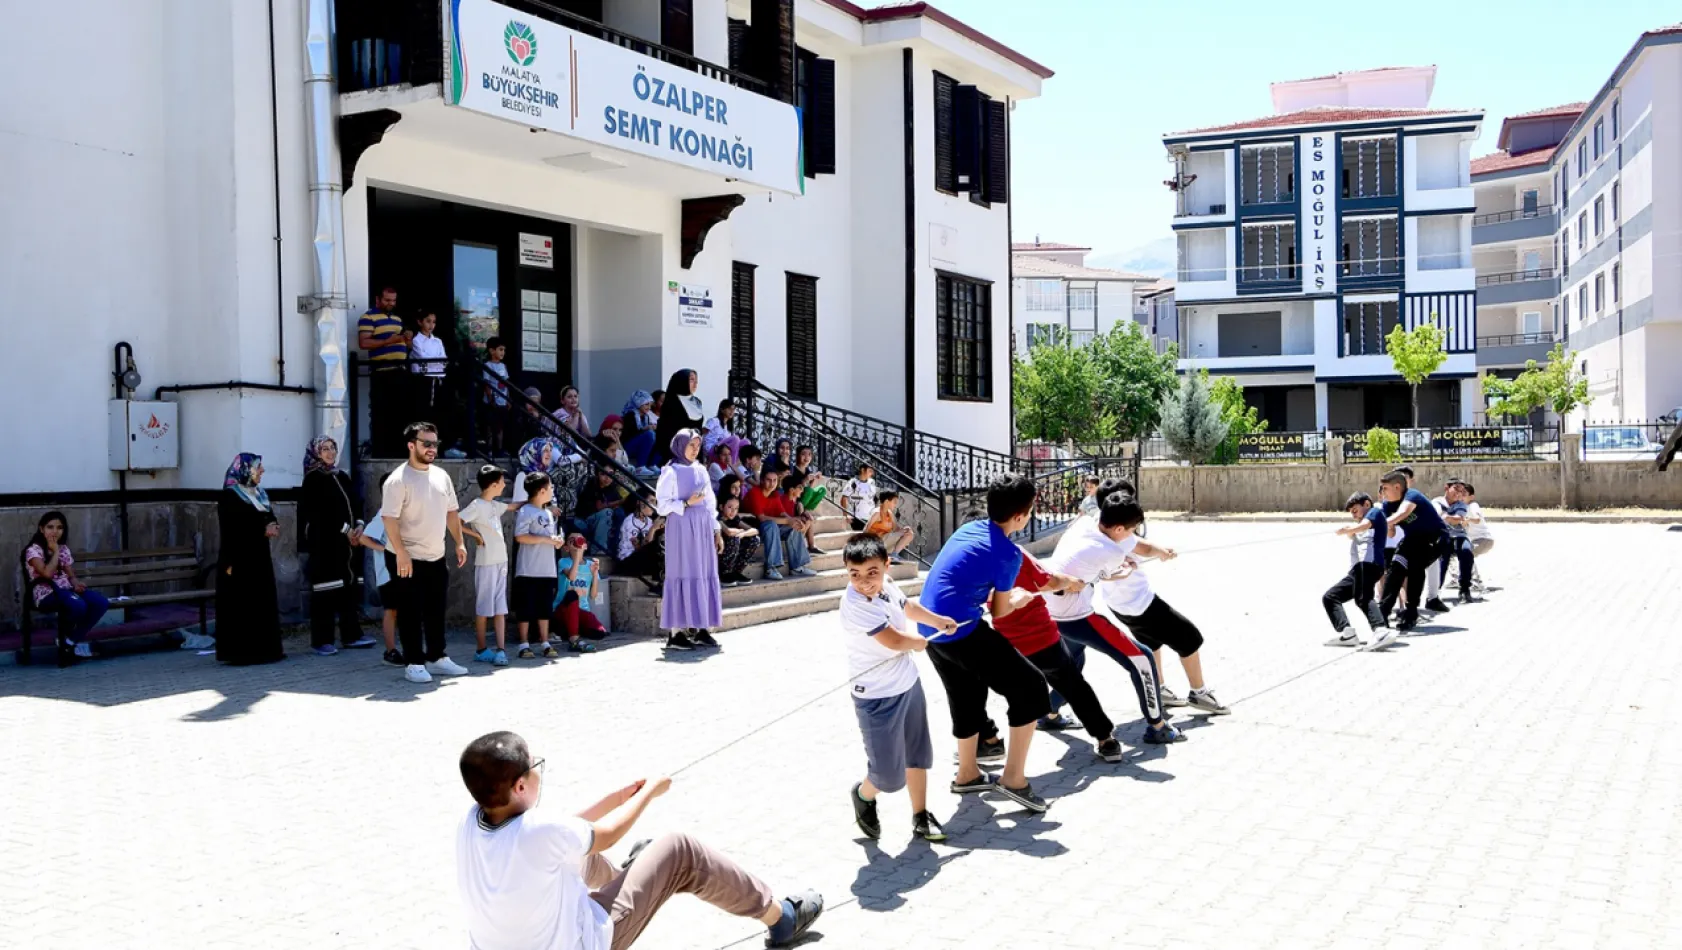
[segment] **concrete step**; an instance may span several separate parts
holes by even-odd
[[[756,580],[752,585],[723,589],[723,602],[725,608],[777,600],[796,599],[807,595],[844,589],[848,583],[848,574],[844,567],[837,567],[808,577],[799,577],[784,571],[785,579],[781,581]],[[915,564],[902,564],[891,567],[891,575],[897,580],[912,578],[918,574]]]
[[[734,630],[766,623],[812,615],[838,609],[843,589],[835,589],[805,596],[726,608],[722,612],[723,630]],[[910,596],[916,596],[922,590],[923,580],[919,575],[896,581],[902,591]]]
[[[835,609],[848,582],[846,569],[837,567],[810,577],[787,577],[782,581],[758,580],[747,587],[725,588],[722,592],[722,604],[726,630]],[[647,635],[659,634],[660,600],[640,581],[630,578],[609,578],[613,626],[616,631]],[[895,565],[890,573],[908,594],[920,590],[922,582],[916,564]],[[750,575],[757,576],[763,568],[750,568]]]

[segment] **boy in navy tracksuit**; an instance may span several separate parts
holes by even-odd
[[[1351,568],[1347,575],[1323,594],[1323,604],[1337,635],[1326,643],[1331,646],[1360,646],[1360,641],[1344,611],[1343,604],[1351,600],[1364,612],[1375,635],[1367,649],[1381,649],[1394,641],[1396,635],[1381,614],[1373,596],[1374,588],[1384,571],[1386,560],[1385,540],[1389,529],[1383,510],[1374,505],[1372,498],[1363,491],[1350,495],[1345,507],[1355,522],[1338,529],[1337,534],[1351,538]]]
[[[1423,493],[1408,487],[1408,478],[1402,471],[1391,471],[1380,480],[1388,526],[1404,528],[1404,537],[1385,571],[1381,613],[1388,617],[1405,583],[1407,600],[1399,616],[1397,630],[1408,633],[1417,626],[1420,601],[1428,572],[1437,565],[1446,526],[1434,505]]]

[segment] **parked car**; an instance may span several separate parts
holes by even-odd
[[[1672,425],[1682,424],[1682,407],[1678,407],[1660,416],[1659,421]]]
[[[1664,446],[1649,438],[1646,429],[1640,426],[1594,426],[1584,432],[1583,449],[1585,457],[1598,461],[1653,461]]]

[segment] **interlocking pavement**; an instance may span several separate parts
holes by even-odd
[[[1325,525],[1160,523],[1150,537],[1187,552],[1180,561],[1148,567],[1158,590],[1204,629],[1209,680],[1235,712],[1217,720],[1183,717],[1191,740],[1167,750],[1140,745],[1136,703],[1123,671],[1094,653],[1087,669],[1132,755],[1122,764],[1099,763],[1083,734],[1036,737],[1028,771],[1052,808],[1032,818],[997,800],[953,797],[944,698],[922,659],[937,747],[933,811],[948,818],[949,845],[911,844],[904,796],[885,798],[881,846],[858,841],[845,796],[864,762],[845,690],[778,719],[847,677],[834,614],[726,633],[721,654],[664,659],[653,641],[616,640],[598,655],[516,665],[414,688],[370,651],[317,659],[294,641],[291,660],[271,667],[234,669],[182,652],[102,660],[66,670],[0,666],[5,816],[0,823],[0,946],[26,948],[459,948],[467,945],[453,880],[452,833],[468,802],[454,765],[461,746],[485,730],[514,728],[549,760],[544,809],[577,807],[635,777],[676,769],[769,722],[768,728],[686,770],[631,836],[686,829],[735,856],[783,890],[815,885],[831,903],[819,927],[825,948],[1090,947],[1653,947],[1682,947],[1682,645],[1682,533],[1651,525],[1496,525],[1498,546],[1483,563],[1489,600],[1452,610],[1386,653],[1341,652],[1321,645],[1329,633],[1318,595],[1345,570],[1347,545]],[[680,897],[662,912],[638,946],[705,949],[760,945],[760,928]],[[471,636],[457,633],[455,657],[467,662]],[[1167,682],[1183,690],[1184,678],[1171,659]]]

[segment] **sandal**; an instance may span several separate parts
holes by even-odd
[[[570,652],[579,653],[593,653],[598,651],[593,643],[576,638],[568,641],[568,648]]]

